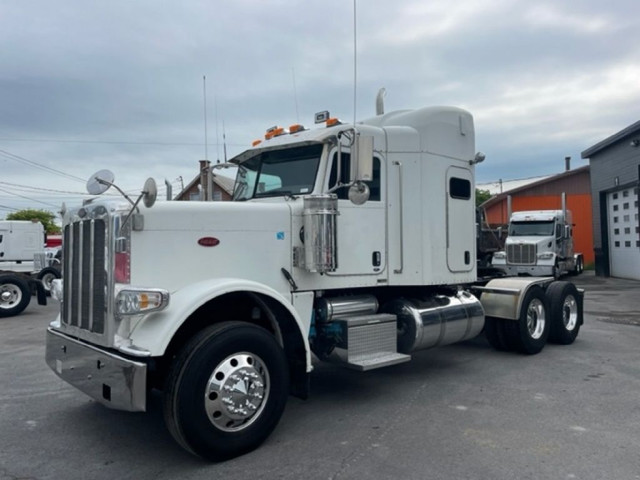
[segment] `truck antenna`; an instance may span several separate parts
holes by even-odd
[[[223,137],[223,142],[224,162],[226,165],[227,161],[227,154],[226,141],[225,124],[223,119],[222,123]]]
[[[208,149],[207,126],[207,108],[206,85],[206,77],[207,76],[203,75],[203,97],[204,119],[204,137],[205,143],[204,147],[205,153],[205,160],[208,160]]]
[[[356,103],[357,95],[356,97],[357,89],[357,41],[356,20],[357,16],[356,5],[356,0],[353,0],[353,29],[354,55],[354,81],[353,102],[354,128],[356,123]]]

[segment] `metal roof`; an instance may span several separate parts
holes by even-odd
[[[617,142],[627,137],[635,134],[640,132],[640,121],[638,121],[633,124],[590,147],[581,153],[581,157],[584,159],[589,158],[594,155],[607,148]]]
[[[556,175],[549,176],[516,188],[512,189],[491,197],[481,205],[484,208],[488,207],[503,200],[508,196],[534,188],[548,182],[553,182],[561,179],[565,177],[572,176],[590,170],[589,164],[581,167],[565,171]]]

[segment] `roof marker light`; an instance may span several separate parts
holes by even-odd
[[[251,145],[253,146],[251,147],[255,147],[261,143],[262,143],[262,140],[261,139],[257,139],[253,141]]]
[[[300,124],[294,124],[289,127],[289,133],[291,134],[306,130],[304,126]]]
[[[326,126],[329,127],[342,124],[342,123],[338,118],[334,117],[330,118],[329,117],[326,121]]]

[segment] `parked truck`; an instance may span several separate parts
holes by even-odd
[[[505,250],[493,254],[492,265],[502,270],[508,275],[519,275],[550,276],[557,279],[566,274],[578,274],[582,272],[584,267],[583,254],[574,252],[572,212],[567,210],[565,196],[563,195],[563,209],[557,210],[523,211],[515,212],[511,215],[508,230],[508,235],[505,242]]]
[[[29,305],[33,292],[37,293],[38,303],[46,305],[46,294],[53,279],[60,278],[60,270],[54,265],[55,261],[51,252],[47,252],[45,248],[45,234],[43,225],[39,222],[25,221],[0,221],[0,318],[18,315]]]
[[[345,124],[323,112],[315,117],[326,126],[310,130],[299,126],[269,129],[264,139],[231,160],[238,170],[233,202],[155,202],[155,183],[149,178],[137,200],[98,197],[86,205],[64,211],[63,238],[63,279],[53,281],[53,296],[61,301],[61,314],[48,327],[46,361],[55,374],[108,407],[130,411],[145,411],[151,388],[162,392],[164,415],[168,430],[183,448],[206,459],[221,460],[255,449],[276,428],[289,394],[306,399],[315,362],[332,362],[363,372],[409,361],[421,350],[471,339],[484,331],[495,348],[533,354],[540,352],[548,340],[563,344],[573,343],[582,323],[582,292],[572,284],[547,278],[500,278],[481,282],[477,280],[474,184],[474,166],[484,155],[476,154],[472,114],[454,107],[432,107],[379,114],[356,125]],[[116,184],[112,173],[105,170],[91,177],[87,186],[94,195]]]

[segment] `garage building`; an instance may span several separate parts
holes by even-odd
[[[635,279],[640,279],[640,240],[638,196],[638,189],[640,182],[640,120],[630,126],[607,138],[582,152],[582,158],[589,159],[591,170],[591,177],[593,227],[596,275]]]

